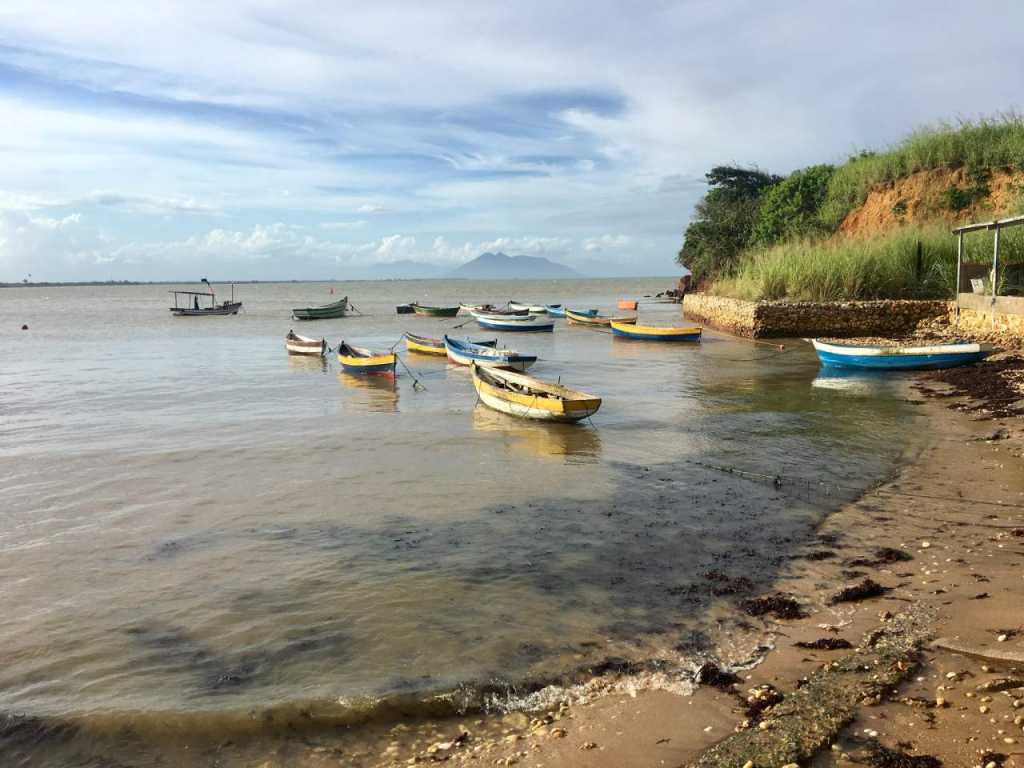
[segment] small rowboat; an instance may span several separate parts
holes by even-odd
[[[575,422],[590,416],[600,408],[602,402],[600,398],[526,375],[505,370],[481,367],[474,363],[470,367],[473,383],[481,401],[490,408],[515,416],[540,420],[563,422]]]
[[[309,355],[324,356],[327,350],[327,346],[326,342],[323,338],[317,339],[306,337],[296,334],[290,330],[286,337],[286,346],[287,352],[291,355]]]
[[[444,356],[447,354],[444,339],[420,336],[406,332],[405,336],[407,351],[427,354]],[[484,340],[471,342],[474,344],[485,347],[495,347],[497,343],[496,339],[492,340]]]
[[[614,322],[622,324],[636,323],[636,317],[604,317],[596,314],[592,315],[586,315],[578,313],[576,311],[566,309],[566,316],[570,323],[577,324],[595,326],[609,326]]]
[[[546,314],[547,310],[547,305],[533,305],[510,301],[508,306],[511,311],[518,312],[525,312],[531,314]],[[556,307],[560,307],[560,305],[552,305]]]
[[[812,344],[823,366],[886,370],[912,370],[948,368],[978,362],[993,352],[993,347],[987,344],[969,343],[942,344],[914,347],[871,345],[858,346],[827,343],[811,338]]]
[[[540,317],[532,314],[522,315],[489,315],[477,313],[475,317],[479,326],[484,329],[517,332],[549,332],[553,330],[555,320],[545,317]]]
[[[442,307],[426,306],[413,303],[412,307],[415,314],[423,316],[440,317],[453,317],[457,316],[459,310],[459,306],[449,307]]]
[[[366,375],[373,374],[394,375],[397,357],[393,351],[378,351],[352,346],[341,340],[339,343],[337,357],[344,371],[354,374]]]
[[[457,364],[466,365],[476,364],[485,367],[498,367],[525,371],[537,361],[537,357],[532,355],[521,355],[515,350],[495,348],[467,341],[461,341],[445,336],[443,340],[449,360]]]
[[[507,306],[503,308],[488,304],[471,307],[470,308],[462,307],[467,310],[469,314],[475,317],[482,314],[487,315],[521,317],[530,314],[527,310],[510,310]]]
[[[613,335],[617,337],[638,340],[674,342],[691,342],[700,341],[702,330],[701,326],[681,327],[670,327],[639,325],[635,321],[624,323],[614,319],[610,324]]]
[[[348,297],[346,296],[338,301],[325,305],[315,307],[297,308],[292,308],[292,318],[298,320],[311,320],[328,319],[345,317],[348,309]]]
[[[560,305],[549,305],[547,308],[547,313],[549,316],[566,318],[568,310],[565,306]],[[595,317],[598,313],[598,309],[586,309],[584,310],[570,310],[575,314],[590,317]]]

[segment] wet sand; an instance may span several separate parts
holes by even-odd
[[[595,680],[581,702],[545,715],[515,715],[478,723],[489,727],[446,749],[384,757],[383,766],[447,759],[492,765],[608,767],[718,765],[708,748],[747,728],[766,731],[785,744],[791,723],[772,720],[772,708],[751,717],[745,701],[758,686],[770,686],[786,700],[811,676],[871,644],[874,633],[891,625],[893,617],[915,609],[932,616],[920,654],[894,664],[892,672],[903,681],[863,698],[848,726],[822,731],[822,748],[807,764],[818,766],[1024,766],[1024,461],[1024,430],[1017,415],[991,419],[991,407],[958,414],[965,399],[922,401],[933,432],[921,454],[892,480],[826,519],[815,541],[782,570],[774,590],[794,597],[806,615],[802,619],[752,618],[753,629],[772,638],[774,649],[730,686],[701,686],[690,696],[657,689],[657,681],[632,678]],[[867,579],[882,587],[882,594],[861,600],[831,603],[840,591]],[[799,647],[826,639],[826,645],[851,646],[832,650]],[[459,731],[439,729],[442,747]],[[751,765],[774,765],[750,753]],[[938,393],[944,386],[931,381],[926,386]]]

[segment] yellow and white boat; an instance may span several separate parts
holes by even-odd
[[[700,341],[702,333],[702,326],[675,327],[640,325],[635,322],[623,323],[618,320],[613,320],[610,324],[613,335],[617,337],[637,340],[675,342],[693,342]]]
[[[634,323],[636,320],[636,316],[610,317],[606,316],[582,314],[572,310],[566,309],[566,317],[571,324],[608,327],[614,322],[622,324]]]
[[[515,416],[545,421],[576,422],[597,412],[603,402],[600,398],[556,384],[545,382],[531,376],[506,370],[480,367],[473,362],[470,367],[473,383],[481,401],[492,409]]]

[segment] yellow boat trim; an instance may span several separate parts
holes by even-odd
[[[680,327],[649,326],[632,323],[624,323],[618,320],[614,320],[610,323],[612,328],[617,328],[624,331],[640,333],[648,335],[689,335],[702,333],[702,326]]]
[[[444,356],[446,355],[446,350],[443,344],[439,347],[430,346],[418,343],[406,337],[406,346],[408,350],[426,354],[430,354]]]
[[[565,391],[565,399],[513,392],[503,388],[496,388],[474,375],[473,382],[478,391],[483,391],[499,399],[529,408],[545,410],[554,413],[568,413],[591,410],[601,405],[601,398],[587,396],[579,397],[584,394],[555,384],[537,381],[538,385],[543,385],[553,393]]]
[[[394,353],[383,354],[370,357],[362,357],[337,355],[339,362],[345,365],[365,367],[384,365],[390,365],[396,363],[396,357]]]

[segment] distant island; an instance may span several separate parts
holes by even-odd
[[[448,273],[447,277],[459,279],[483,279],[576,278],[581,277],[580,273],[566,266],[543,257],[519,256],[510,256],[503,253],[486,252]]]

